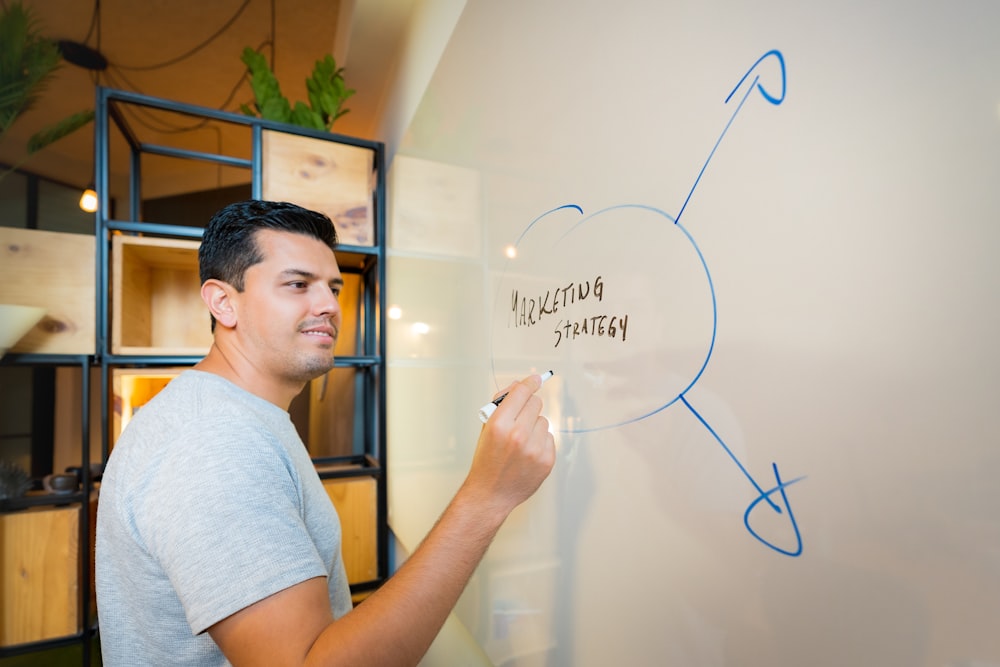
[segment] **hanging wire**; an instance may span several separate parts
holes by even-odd
[[[250,0],[245,0],[228,20],[207,39],[185,53],[155,65],[139,66],[128,66],[108,61],[107,80],[120,88],[126,88],[144,95],[149,95],[130,80],[123,72],[130,71],[149,71],[170,66],[188,58],[209,45],[230,27],[243,13],[249,5]],[[269,47],[272,72],[276,58],[276,0],[270,0],[270,38],[258,45],[255,51],[261,52],[265,47]],[[87,44],[96,31],[96,50],[101,53],[101,0],[94,0],[93,10],[90,25],[83,43]],[[147,113],[151,124],[147,124],[146,128],[164,132],[182,132],[197,129],[205,125],[207,121],[200,121],[188,126],[171,124],[156,120],[153,116]],[[246,80],[245,72],[241,72],[240,77],[223,102],[215,108],[225,110],[232,102]],[[100,85],[101,77],[99,72],[91,72],[92,83]],[[164,127],[157,128],[150,125],[157,122],[163,123]],[[118,70],[115,77],[111,70]],[[0,0],[5,6],[7,0]]]
[[[85,45],[87,45],[97,26],[100,10],[100,0],[95,0],[90,23],[87,34],[82,42]],[[99,51],[99,42],[97,50]]]
[[[125,72],[142,72],[169,67],[190,57],[208,46],[235,23],[249,5],[250,0],[245,0],[234,14],[208,38],[184,53],[157,64],[141,66],[130,66],[109,62],[105,74],[106,81],[117,88],[128,89],[143,95],[149,95],[129,79]],[[139,125],[149,130],[165,134],[178,134],[208,129],[214,133],[218,152],[222,153],[223,136],[219,126],[210,125],[212,119],[202,119],[189,124],[172,123],[141,106],[129,106],[122,110]],[[272,72],[276,58],[276,0],[270,0],[270,38],[259,44],[254,51],[260,52],[269,46]],[[88,43],[96,31],[96,50],[101,53],[101,13],[100,0],[94,0],[94,9],[84,44]],[[241,71],[238,79],[223,102],[216,108],[223,110],[230,106],[241,88],[249,82],[245,71]],[[98,72],[92,72],[91,77],[95,84],[100,85],[102,75]],[[217,177],[220,183],[222,177],[220,165]],[[0,0],[5,5],[7,0]]]
[[[91,30],[96,30],[96,51],[101,54],[101,37],[102,39],[101,21],[100,0],[95,0],[91,26]],[[100,71],[95,71],[95,84],[100,85],[101,79],[101,75]],[[87,39],[89,39],[90,34],[88,33]]]
[[[199,129],[209,123],[211,119],[204,119],[187,125],[170,123],[162,119],[143,107],[127,107],[131,115],[145,127],[152,130],[165,133],[180,133]],[[107,72],[107,77],[116,87],[128,89],[140,94],[147,95],[114,65]],[[240,73],[239,78],[224,101],[217,108],[223,111],[229,106],[239,91],[248,82],[245,71]],[[264,41],[255,49],[259,51],[268,45],[270,41]]]
[[[208,38],[183,54],[157,64],[141,66],[128,66],[117,64],[116,67],[121,70],[132,71],[148,71],[167,67],[177,63],[193,55],[209,45],[230,27],[240,16],[249,4],[250,0],[245,0],[233,16],[214,33]]]
[[[270,5],[270,17],[271,21],[270,30],[271,54],[271,61],[270,65],[272,73],[276,71],[275,67],[276,57],[276,44],[277,40],[276,35],[276,21],[275,0],[271,0]]]

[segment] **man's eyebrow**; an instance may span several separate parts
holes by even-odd
[[[290,268],[284,270],[279,274],[281,278],[301,278],[307,280],[314,281],[319,279],[319,276],[313,272],[301,269]],[[344,285],[344,281],[343,278],[338,276],[330,280],[330,284]]]

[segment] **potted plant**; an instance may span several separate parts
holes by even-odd
[[[255,100],[253,109],[243,103],[240,108],[245,114],[313,129],[329,131],[336,120],[349,111],[343,107],[346,100],[354,94],[355,90],[347,88],[343,76],[344,68],[338,68],[333,57],[328,54],[321,60],[316,61],[312,74],[306,81],[310,105],[298,100],[293,107],[281,92],[279,83],[268,65],[264,56],[247,46],[243,52],[241,59],[247,67]]]

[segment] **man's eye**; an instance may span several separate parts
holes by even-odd
[[[289,283],[289,286],[300,289],[304,288],[308,285],[303,281],[294,281]]]

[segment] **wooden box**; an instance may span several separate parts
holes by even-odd
[[[79,504],[65,507],[39,507],[0,515],[0,646],[8,646],[73,635],[79,632]]]
[[[56,232],[0,227],[0,303],[44,307],[48,313],[9,351],[16,353],[51,354],[94,354],[96,349],[95,326],[96,272],[95,241],[93,236]]]
[[[331,218],[337,231],[339,242],[346,245],[371,246],[375,245],[373,196],[374,188],[374,150],[300,135],[264,130],[262,137],[262,161],[263,199],[287,201],[325,214]]]
[[[209,313],[200,296],[200,284],[197,253],[200,241],[148,237],[116,236],[112,240],[112,316],[111,349],[113,354],[146,354],[200,356],[206,354],[212,342]]]
[[[348,579],[351,584],[372,581],[378,577],[377,546],[377,483],[375,477],[336,478],[323,479],[323,484],[340,518],[343,539],[342,551]]]

